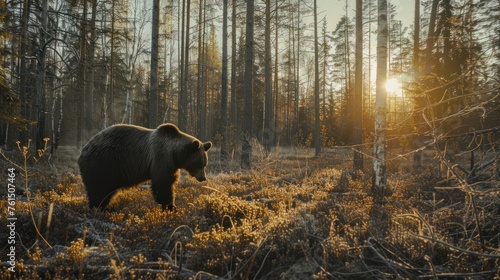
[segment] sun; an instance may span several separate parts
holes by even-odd
[[[386,81],[386,90],[389,92],[394,93],[401,90],[401,84],[396,80],[397,79],[391,78]]]
[[[396,96],[402,95],[402,85],[397,79],[391,78],[387,80],[386,85],[386,89],[388,93],[394,95],[398,95]]]

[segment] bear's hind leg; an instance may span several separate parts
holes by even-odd
[[[103,193],[92,191],[87,191],[87,194],[89,202],[89,206],[91,209],[98,208],[102,210],[104,210],[109,203],[115,192],[114,191],[110,192],[103,192]]]

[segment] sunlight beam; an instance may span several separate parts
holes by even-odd
[[[402,95],[402,85],[397,79],[391,78],[387,80],[386,84],[386,88],[389,94],[395,95],[398,96]]]

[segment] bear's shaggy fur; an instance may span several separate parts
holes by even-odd
[[[177,179],[180,168],[184,169],[200,182],[206,180],[205,171],[208,161],[207,152],[212,146],[212,142],[202,142],[190,135],[183,133],[174,124],[164,124],[153,130],[137,126],[120,124],[109,127],[96,134],[84,147],[78,160],[81,176],[86,189],[90,207],[97,207],[104,209],[108,204],[111,198],[118,189],[132,186],[151,179],[151,188],[156,201],[164,207],[168,207],[171,211],[175,206],[175,195],[173,186]]]

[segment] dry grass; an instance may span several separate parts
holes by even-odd
[[[122,191],[112,201],[107,212],[92,212],[87,208],[84,188],[79,177],[74,175],[72,155],[36,164],[30,168],[31,200],[27,200],[24,193],[18,192],[16,215],[18,219],[17,272],[11,275],[4,262],[0,274],[0,279],[104,279],[189,279],[312,279],[435,278],[440,277],[482,279],[499,278],[500,204],[498,177],[481,188],[489,190],[471,194],[460,188],[448,189],[443,187],[456,187],[456,182],[444,179],[436,170],[438,161],[428,157],[426,164],[429,168],[413,174],[410,160],[402,158],[391,161],[388,165],[390,194],[385,205],[373,205],[370,193],[371,173],[352,172],[350,162],[351,152],[347,150],[329,150],[323,157],[314,158],[309,150],[279,150],[269,155],[257,147],[252,171],[241,171],[235,159],[223,166],[216,160],[217,154],[211,154],[208,183],[202,185],[183,175],[177,190],[177,211],[173,213],[163,211],[155,203],[149,190],[137,187]],[[2,226],[0,240],[6,240],[7,230]],[[6,257],[6,244],[2,244],[0,258]],[[37,228],[52,248],[39,239]],[[6,200],[1,200],[0,209],[6,209]],[[1,211],[0,217],[5,221],[5,211]],[[35,218],[36,224],[32,222],[30,210]]]

